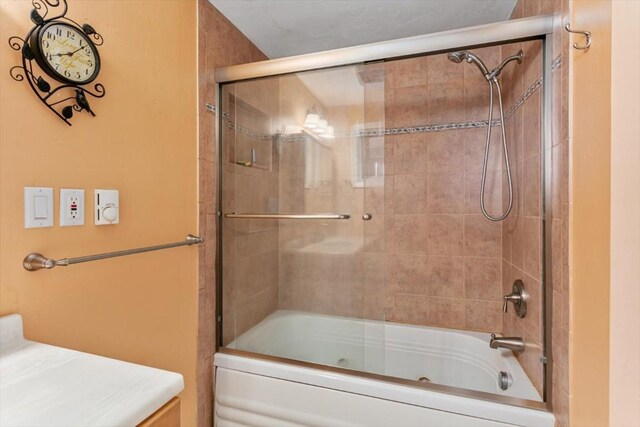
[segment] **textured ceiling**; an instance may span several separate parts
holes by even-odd
[[[216,7],[258,47],[270,58],[274,58],[339,48],[484,24],[508,19],[517,0],[305,0],[208,0]]]

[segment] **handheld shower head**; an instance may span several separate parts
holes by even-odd
[[[460,63],[464,60],[466,56],[466,52],[460,51],[456,51],[458,52],[449,52],[447,56],[449,60],[455,63]]]
[[[448,53],[447,58],[454,63],[460,63],[464,61],[475,64],[481,72],[488,83],[490,95],[489,100],[489,107],[487,132],[485,146],[485,151],[481,182],[480,195],[480,207],[484,216],[491,221],[502,221],[508,216],[512,209],[513,203],[513,191],[512,180],[505,128],[505,115],[503,110],[502,95],[498,77],[506,64],[512,61],[522,62],[523,58],[523,53],[521,49],[517,54],[510,56],[503,60],[501,64],[490,71],[480,59],[472,53],[467,51],[457,51]],[[491,143],[491,137],[493,125],[494,93],[494,87],[497,92],[497,96],[500,113],[499,122],[500,120],[501,139],[506,168],[509,191],[508,206],[506,210],[498,216],[493,216],[486,210],[485,203],[485,188],[487,176],[487,168]]]
[[[479,69],[485,77],[490,73],[484,63],[474,54],[467,51],[457,51],[455,52],[450,52],[447,56],[449,60],[455,63],[460,63],[463,61],[470,63],[474,63]]]

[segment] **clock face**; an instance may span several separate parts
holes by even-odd
[[[99,73],[100,61],[97,50],[94,45],[81,30],[65,23],[53,22],[46,25],[39,31],[37,39],[38,46],[36,50],[40,55],[35,56],[37,61],[48,74],[60,81],[73,84],[85,84],[94,80]]]

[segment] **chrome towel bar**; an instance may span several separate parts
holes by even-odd
[[[39,253],[31,253],[26,256],[23,261],[23,267],[29,271],[36,271],[42,269],[51,269],[57,266],[67,266],[73,264],[105,259],[136,254],[184,246],[188,246],[196,244],[200,244],[204,242],[203,238],[189,234],[184,241],[166,244],[145,247],[106,253],[86,256],[58,259],[60,260],[50,259]]]
[[[253,214],[251,213],[241,214],[235,213],[229,213],[224,215],[225,218],[236,219],[304,219],[327,220],[344,220],[350,218],[350,214],[335,214],[331,213],[327,214]]]

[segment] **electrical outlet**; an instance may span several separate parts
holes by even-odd
[[[84,198],[84,190],[80,189],[60,189],[60,226],[77,226],[84,225],[84,205],[85,207]]]

